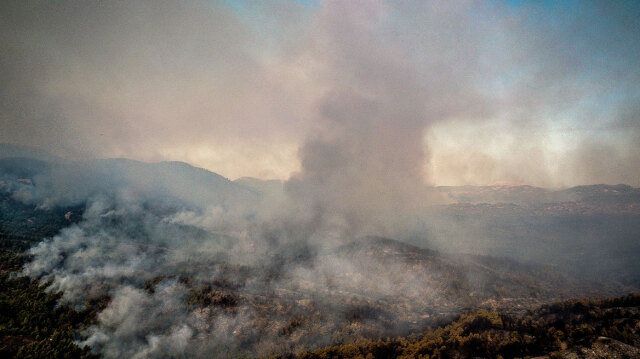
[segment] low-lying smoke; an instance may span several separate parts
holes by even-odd
[[[373,259],[354,254],[343,245],[358,238],[347,236],[349,224],[334,222],[340,219],[338,213],[318,219],[304,206],[268,211],[270,195],[243,198],[242,194],[256,194],[241,186],[210,175],[220,181],[217,196],[228,200],[195,201],[177,196],[184,183],[164,181],[161,187],[137,187],[132,174],[151,166],[153,173],[167,164],[130,163],[123,168],[112,164],[105,166],[112,170],[109,180],[88,196],[81,222],[64,229],[54,238],[44,241],[29,251],[32,259],[25,267],[24,274],[50,281],[50,289],[63,292],[63,299],[82,308],[92,301],[108,300],[108,306],[98,314],[97,322],[84,331],[86,339],[82,342],[106,357],[161,357],[189,353],[195,356],[255,354],[266,354],[312,347],[346,339],[334,335],[378,335],[403,332],[416,325],[416,319],[444,293],[442,288],[431,288],[436,281],[430,274],[407,273],[406,262],[368,263]],[[61,165],[56,171],[42,173],[20,191],[32,190],[30,201],[42,200],[52,207],[55,193],[44,179],[52,175],[61,180],[61,168],[71,169],[69,176],[86,177],[74,166]],[[383,302],[395,306],[385,312],[380,309]],[[176,174],[186,170],[193,174],[199,170],[178,167]],[[389,300],[403,292],[403,300]],[[44,189],[50,190],[50,196],[44,196]],[[88,173],[104,166],[93,166]],[[42,185],[43,191],[34,191]]]
[[[426,206],[439,202],[439,197],[427,190],[425,179],[433,177],[425,134],[435,123],[483,123],[498,119],[514,126],[553,122],[560,113],[590,111],[607,88],[579,91],[587,81],[611,81],[637,95],[637,40],[620,31],[620,25],[595,18],[604,29],[597,40],[572,41],[599,13],[615,14],[637,27],[637,21],[616,7],[604,9],[591,3],[569,23],[538,15],[542,26],[526,21],[527,7],[517,10],[506,5],[439,1],[396,4],[374,1],[326,1],[311,9],[298,5],[265,6],[259,10],[283,20],[265,36],[246,20],[258,15],[254,7],[233,10],[224,4],[150,2],[114,3],[3,3],[0,24],[2,47],[0,80],[3,138],[48,147],[59,153],[163,159],[183,149],[201,149],[213,162],[236,174],[296,146],[299,158],[274,167],[299,168],[286,182],[281,192],[265,194],[180,163],[145,164],[120,160],[57,163],[34,175],[32,183],[12,188],[14,198],[46,208],[71,204],[85,205],[82,220],[33,248],[24,274],[51,281],[51,289],[63,291],[64,299],[81,307],[91,300],[109,300],[82,342],[106,357],[226,356],[291,351],[366,336],[392,335],[422,328],[436,306],[454,312],[472,298],[455,298],[459,291],[485,293],[446,259],[410,260],[412,253],[379,260],[405,247],[380,253],[356,241],[366,235],[389,235],[400,239],[416,233]],[[638,145],[630,142],[614,159],[580,167],[586,160],[573,155],[578,170],[589,180],[610,164],[637,158]],[[472,137],[469,148],[456,148],[444,170],[462,168],[487,136]],[[610,101],[619,101],[630,133],[637,133],[633,95],[622,95]],[[624,54],[611,72],[600,63],[602,54]],[[524,173],[538,164],[516,160],[508,172]],[[626,166],[625,178],[638,173],[638,166]],[[624,35],[615,43],[606,41],[618,34]],[[576,56],[593,50],[596,56]],[[611,114],[613,124],[623,115]],[[278,169],[283,178],[291,171]]]

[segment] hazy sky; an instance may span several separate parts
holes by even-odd
[[[338,185],[370,177],[371,193],[390,183],[395,187],[420,181],[431,184],[489,184],[501,182],[559,186],[593,183],[627,183],[640,186],[640,4],[636,1],[371,1],[62,1],[2,1],[0,12],[0,141],[39,147],[67,158],[124,157],[148,161],[182,160],[229,177],[289,178],[292,174],[301,183],[327,183]]]

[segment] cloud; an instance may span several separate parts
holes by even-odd
[[[640,28],[636,15],[640,9],[630,3],[607,4],[588,2],[577,4],[532,4],[522,5],[498,21],[502,29],[494,33],[499,41],[494,49],[499,55],[489,57],[492,61],[483,76],[486,95],[490,97],[495,113],[486,117],[470,116],[450,119],[431,128],[427,136],[434,151],[428,172],[433,182],[445,184],[489,184],[499,181],[521,182],[542,186],[566,186],[597,183],[628,183],[638,186],[638,168],[631,159],[640,156],[640,149],[633,141],[640,127],[638,115],[631,115],[629,109],[638,107],[640,88],[636,85],[640,72],[631,64],[638,61],[640,45],[630,30]]]
[[[436,164],[429,162],[431,144],[421,145],[432,124],[446,122],[480,132],[484,122],[501,121],[508,124],[501,129],[507,136],[516,135],[519,127],[549,127],[550,131],[517,139],[544,152],[547,143],[538,139],[554,135],[553,126],[598,128],[625,122],[628,130],[637,133],[638,117],[621,119],[623,108],[638,106],[639,45],[633,29],[638,29],[638,8],[631,3],[601,4],[596,2],[556,4],[449,3],[438,1],[393,4],[382,1],[322,2],[312,6],[290,2],[232,7],[223,3],[194,1],[180,4],[169,2],[19,2],[9,1],[2,4],[0,113],[3,141],[34,145],[68,157],[127,157],[142,160],[186,160],[231,177],[247,176],[288,178],[291,173],[310,173],[311,151],[322,143],[338,146],[353,172],[365,162],[379,161],[414,181],[417,166],[426,170],[425,179],[441,183],[463,164],[447,167],[455,154]],[[602,182],[596,172],[587,172],[571,181],[561,181],[569,165],[537,169],[522,180],[544,184]],[[599,133],[578,133],[580,143],[596,142],[620,148],[624,141]],[[482,156],[485,143],[476,141],[465,146],[449,146],[459,155]],[[459,175],[483,183],[491,182],[481,167],[464,165],[479,172]],[[637,146],[633,146],[611,160],[622,166],[629,157],[636,158]],[[526,156],[491,156],[500,168],[505,161],[527,163]],[[607,181],[629,182],[637,172],[636,166]],[[501,180],[508,180],[524,168],[507,165]],[[579,161],[578,150],[559,153],[568,162]],[[454,145],[457,140],[451,132],[442,138]]]
[[[281,86],[261,62],[266,61],[260,51],[265,42],[229,8],[220,3],[190,2],[183,3],[142,1],[107,3],[98,1],[49,3],[42,1],[27,5],[20,2],[7,2],[2,5],[2,55],[2,140],[40,146],[72,158],[84,158],[96,156],[122,156],[148,160],[182,156],[185,148],[210,154],[206,156],[191,155],[187,157],[229,165],[228,160],[219,157],[243,158],[251,167],[251,158],[267,153],[278,161],[291,159],[277,144],[294,142],[289,131],[284,131],[293,120],[280,115],[292,116],[287,107],[295,108],[295,104],[281,108]],[[282,125],[272,128],[269,120],[278,118]],[[248,140],[257,145],[249,150],[243,150]],[[277,162],[271,173],[279,173]]]

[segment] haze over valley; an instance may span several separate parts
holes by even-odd
[[[640,7],[633,2],[433,1],[215,1],[30,2],[6,1],[0,5],[0,351],[2,357],[149,358],[516,357],[635,357],[640,354],[640,81]]]

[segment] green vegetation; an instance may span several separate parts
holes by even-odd
[[[80,208],[60,208],[50,211],[37,208],[14,200],[5,193],[0,193],[0,357],[35,358],[83,358],[92,357],[86,349],[80,348],[75,343],[79,338],[75,329],[87,324],[94,316],[95,310],[76,311],[68,306],[58,303],[62,293],[45,292],[46,283],[17,275],[23,264],[24,256],[21,252],[46,237],[52,236],[62,228],[79,219],[80,216],[64,215],[69,212],[82,213]]]
[[[12,249],[0,248],[0,357],[37,358],[82,358],[91,357],[87,349],[82,349],[75,344],[75,340],[79,339],[73,329],[89,322],[92,316],[91,311],[78,312],[65,305],[59,304],[60,293],[45,292],[45,284],[28,278],[15,276],[15,272],[21,268],[23,258]]]
[[[2,248],[10,248],[16,251],[23,251],[36,244],[44,238],[51,237],[58,233],[61,229],[81,220],[81,214],[84,210],[82,206],[62,207],[58,207],[49,210],[40,208],[34,205],[29,205],[13,199],[10,193],[4,192],[0,189],[0,235],[2,238]]]
[[[461,315],[458,319],[449,325],[428,331],[422,335],[380,340],[359,340],[349,344],[326,347],[315,351],[280,356],[276,358],[465,358],[469,357],[506,358],[535,356],[549,354],[553,357],[562,357],[562,350],[576,346],[589,346],[600,336],[609,337],[636,347],[640,345],[640,295],[631,295],[625,297],[601,300],[573,300],[544,306],[534,311],[519,315],[482,311],[473,312]]]

